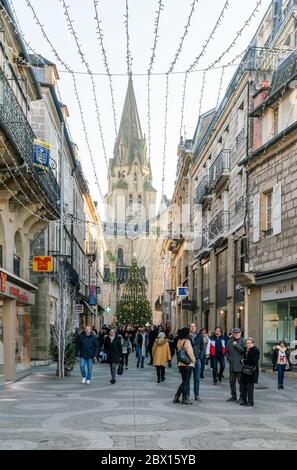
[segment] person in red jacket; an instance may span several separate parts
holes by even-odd
[[[217,385],[217,378],[221,383],[222,379],[225,366],[225,360],[224,356],[226,349],[226,337],[222,335],[222,331],[220,327],[216,327],[213,335],[209,339],[207,347],[207,356],[210,356],[211,361],[211,365],[213,372],[213,383]],[[221,366],[218,372],[218,365]]]

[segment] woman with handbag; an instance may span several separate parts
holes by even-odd
[[[175,397],[173,401],[175,403],[180,403],[180,396],[182,393],[182,404],[191,405],[192,403],[189,399],[187,395],[188,390],[190,386],[190,382],[192,371],[195,366],[195,358],[191,342],[189,338],[190,331],[189,328],[183,328],[179,330],[177,348],[177,353],[178,367],[182,377],[182,382],[177,391]]]
[[[284,375],[286,370],[291,370],[290,355],[287,345],[284,341],[280,341],[277,345],[273,347],[272,356],[273,370],[278,372],[278,389],[284,389],[283,383],[284,381]]]
[[[258,363],[260,355],[260,351],[255,345],[253,338],[250,337],[245,340],[245,350],[243,358],[241,361],[243,365],[242,370],[240,382],[242,385],[242,400],[239,405],[248,406],[254,406],[254,384],[258,382],[258,378],[259,370]]]

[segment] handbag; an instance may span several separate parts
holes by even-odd
[[[251,376],[253,375],[256,369],[256,367],[255,366],[245,365],[244,365],[242,369],[242,373],[246,375]]]
[[[186,340],[185,340],[181,348],[178,352],[177,357],[178,362],[180,362],[186,365],[188,365],[192,362],[185,348],[184,347]]]
[[[120,362],[117,369],[117,375],[122,375],[123,373],[123,361],[120,361]]]

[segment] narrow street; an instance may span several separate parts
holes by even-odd
[[[179,450],[214,449],[297,449],[297,432],[296,381],[285,379],[285,389],[278,392],[276,378],[268,373],[262,373],[255,391],[255,406],[251,408],[242,407],[235,403],[225,402],[229,396],[229,384],[226,378],[216,386],[212,385],[211,371],[207,370],[201,388],[201,402],[196,402],[191,406],[173,404],[172,400],[179,382],[179,376],[175,365],[166,372],[166,383],[157,384],[154,368],[147,366],[143,369],[137,369],[133,357],[128,371],[118,378],[116,385],[110,385],[109,365],[95,365],[93,382],[90,386],[81,384],[79,369],[77,365],[72,376],[60,382],[55,375],[54,366],[38,369],[31,375],[2,389],[0,393],[0,449],[112,449],[116,450],[133,449]],[[225,370],[225,378],[229,374]]]

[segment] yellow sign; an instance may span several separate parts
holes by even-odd
[[[53,257],[51,256],[37,256],[33,257],[33,271],[36,272],[52,272],[53,270]]]

